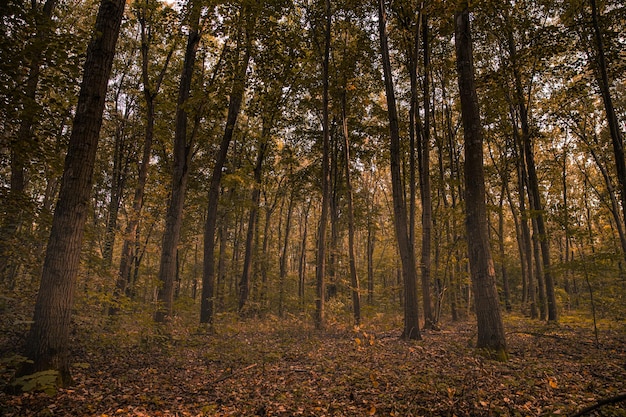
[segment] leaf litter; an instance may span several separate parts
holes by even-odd
[[[421,341],[400,340],[400,332],[378,325],[351,328],[334,323],[321,332],[315,330],[304,320],[248,319],[229,325],[217,326],[214,332],[196,331],[174,323],[158,337],[130,336],[119,331],[108,334],[77,331],[72,368],[75,384],[69,389],[61,389],[54,395],[32,392],[15,395],[0,393],[0,416],[403,416],[522,416],[569,415],[600,400],[626,392],[626,334],[624,327],[602,330],[598,347],[590,331],[578,324],[548,325],[519,317],[507,319],[509,359],[506,363],[489,360],[471,345],[476,335],[475,324],[470,322],[444,323],[439,331],[425,331]],[[603,416],[626,416],[626,404],[622,402],[600,408]],[[11,377],[6,369],[2,378]]]

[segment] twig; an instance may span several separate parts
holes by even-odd
[[[223,375],[212,382],[212,385],[216,384],[223,381],[240,374],[244,372],[257,366],[257,362],[253,364],[248,366],[244,368],[237,370],[225,375]]]
[[[623,393],[616,396],[603,399],[592,405],[587,407],[572,415],[569,417],[579,417],[584,415],[588,413],[605,405],[614,404],[626,400],[626,393]]]

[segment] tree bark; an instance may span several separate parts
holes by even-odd
[[[528,183],[523,145],[516,122],[514,109],[511,106],[510,111],[513,128],[513,134],[515,141],[513,149],[515,153],[517,169],[516,170],[517,174],[519,193],[518,191],[520,216],[521,238],[524,256],[520,260],[525,263],[521,270],[526,272],[526,280],[528,287],[528,297],[530,304],[530,317],[536,320],[538,314],[536,298],[537,296],[536,292],[535,273],[533,269],[533,260],[532,241],[528,221],[530,217],[526,208],[526,201],[525,194],[530,195],[524,191],[528,189]]]
[[[246,240],[243,269],[239,287],[239,299],[238,310],[241,314],[248,299],[252,272],[253,244],[253,240],[256,229],[261,190],[262,171],[263,163],[268,146],[269,134],[269,128],[264,127],[258,146],[257,157],[253,174],[254,178],[253,188],[251,198],[251,203]]]
[[[301,235],[300,252],[298,264],[298,273],[299,279],[298,292],[301,305],[304,306],[305,302],[305,291],[307,255],[308,224],[308,220],[309,212],[312,202],[310,199],[306,204],[305,208],[302,210],[300,218],[301,230]]]
[[[282,238],[279,260],[279,307],[278,309],[279,317],[284,317],[285,293],[285,284],[287,276],[287,266],[288,250],[292,215],[295,202],[295,190],[292,190],[289,197],[284,231],[284,235]]]
[[[190,26],[179,89],[176,114],[176,126],[175,130],[173,168],[170,196],[166,218],[166,222],[162,242],[162,250],[158,277],[160,284],[158,295],[159,304],[154,316],[155,322],[163,322],[173,314],[174,286],[176,274],[176,256],[182,224],[183,207],[188,180],[191,151],[192,139],[188,138],[188,115],[186,105],[191,93],[191,85],[197,50],[200,40],[200,18],[202,6],[200,0],[190,0]]]
[[[475,85],[470,22],[468,5],[465,0],[455,14],[455,44],[458,80],[464,133],[465,155],[466,223],[470,270],[474,292],[478,329],[477,347],[491,350],[498,360],[507,360],[506,341],[495,282],[495,271],[488,238],[483,162],[483,136]]]
[[[26,343],[25,356],[34,362],[25,364],[18,375],[25,375],[44,370],[55,370],[59,372],[59,385],[66,386],[71,383],[69,348],[69,332],[75,282],[79,267],[81,248],[93,180],[93,173],[107,89],[125,4],[124,0],[103,0],[99,7],[93,37],[88,47],[83,72],[83,78],[65,162],[60,192],[53,218],[52,228],[46,252],[39,291],[37,296],[33,321]]]
[[[396,235],[401,262],[404,292],[404,327],[402,337],[406,339],[420,340],[421,336],[419,326],[419,311],[417,293],[417,276],[414,246],[410,239],[407,221],[407,211],[400,169],[400,136],[393,84],[386,29],[386,16],[384,0],[379,0],[379,31],[388,114],[390,134],[390,156],[394,221]]]
[[[351,289],[353,309],[353,316],[356,326],[360,325],[361,318],[360,303],[360,288],[356,265],[355,244],[355,227],[352,184],[350,170],[350,145],[347,114],[347,87],[345,82],[342,97],[342,123],[344,142],[344,165],[346,185],[346,190],[348,217],[348,249]]]
[[[423,90],[424,114],[423,129],[421,135],[421,142],[419,160],[420,186],[420,190],[422,209],[422,231],[421,276],[423,302],[424,306],[424,328],[432,328],[436,324],[432,309],[430,285],[431,273],[431,252],[432,230],[433,223],[432,218],[432,203],[430,177],[430,69],[429,36],[428,19],[426,14],[422,14],[422,38],[423,48],[424,70]]]
[[[317,242],[316,277],[316,296],[315,301],[316,307],[314,321],[316,329],[323,329],[325,320],[325,308],[324,304],[325,298],[326,250],[327,230],[330,201],[330,134],[329,111],[329,75],[331,32],[331,27],[332,17],[330,0],[324,0],[325,13],[324,48],[324,52],[322,62],[322,79],[323,87],[322,110],[323,117],[322,124],[323,135],[322,140],[322,193],[321,212],[318,230]]]

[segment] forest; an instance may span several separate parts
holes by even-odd
[[[626,415],[626,55],[626,5],[620,0],[266,0],[5,0],[0,11],[0,416],[441,416]]]

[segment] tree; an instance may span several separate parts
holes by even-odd
[[[191,161],[193,137],[188,133],[188,101],[190,96],[192,79],[196,58],[197,49],[201,38],[200,29],[200,21],[202,5],[200,0],[189,0],[188,5],[190,9],[189,22],[190,27],[179,88],[176,113],[176,124],[174,142],[174,152],[171,188],[162,243],[162,248],[159,272],[160,287],[158,294],[159,305],[154,317],[156,322],[162,322],[172,314],[174,295],[174,284],[177,268],[177,253],[182,223],[183,208],[189,173],[189,166]]]
[[[386,29],[386,16],[384,0],[379,0],[378,16],[379,20],[379,33],[381,48],[389,124],[390,138],[390,157],[394,223],[397,242],[401,260],[404,289],[404,325],[402,338],[420,340],[421,336],[419,328],[419,311],[417,297],[417,279],[416,262],[413,243],[410,238],[407,223],[407,211],[400,169],[400,134],[389,52]]]
[[[475,84],[469,7],[467,1],[460,1],[455,16],[455,46],[459,91],[464,134],[465,156],[466,224],[470,269],[474,293],[478,330],[477,347],[493,351],[497,359],[506,360],[506,341],[495,282],[495,271],[488,238],[483,163],[483,136]]]
[[[430,328],[436,324],[432,308],[430,293],[431,267],[432,217],[432,203],[430,173],[430,73],[430,58],[428,14],[422,13],[422,36],[424,69],[423,86],[424,120],[420,135],[421,141],[418,147],[418,161],[420,180],[420,192],[422,208],[422,232],[421,275],[424,310],[425,327]]]
[[[253,17],[248,15],[249,11],[244,6],[239,15],[244,22],[244,28],[240,29],[237,36],[238,44],[236,51],[234,74],[225,126],[224,131],[213,169],[208,193],[207,214],[204,230],[204,256],[200,316],[200,322],[212,325],[214,313],[215,281],[215,262],[214,258],[217,211],[219,200],[219,192],[223,169],[243,100],[246,84],[246,75],[251,55],[251,44],[254,30]]]
[[[322,179],[321,177],[322,192],[321,211],[318,230],[317,242],[316,265],[316,307],[314,321],[316,329],[324,328],[325,316],[324,302],[325,298],[326,250],[328,215],[330,203],[330,131],[329,108],[329,73],[331,38],[331,28],[332,16],[330,0],[324,0],[325,19],[324,32],[324,46],[322,58],[322,82],[323,86],[322,99]]]
[[[610,90],[610,83],[608,73],[601,28],[600,28],[598,7],[595,0],[589,0],[591,8],[592,25],[595,44],[595,55],[597,63],[597,82],[600,89],[609,128],[615,161],[615,167],[620,189],[623,217],[626,224],[626,162],[622,134],[620,130],[619,123],[614,106]]]
[[[7,197],[5,217],[0,225],[0,280],[13,281],[18,266],[15,257],[15,249],[12,244],[16,236],[20,222],[20,212],[24,209],[27,198],[25,193],[26,185],[26,165],[31,153],[35,152],[35,142],[33,138],[33,127],[37,113],[35,103],[44,51],[49,42],[53,27],[52,15],[58,0],[47,0],[41,8],[36,2],[32,2],[35,15],[36,32],[28,56],[24,57],[28,64],[28,74],[24,88],[21,119],[17,133],[10,141],[11,161],[11,176],[9,192]],[[30,48],[25,48],[27,52]]]
[[[75,281],[78,273],[81,248],[93,177],[93,172],[105,101],[108,80],[110,75],[125,4],[124,0],[102,0],[95,22],[94,34],[88,48],[83,71],[83,79],[66,157],[60,192],[55,211],[43,268],[40,287],[35,306],[33,321],[26,343],[25,354],[33,363],[25,363],[18,375],[26,375],[45,370],[58,370],[58,385],[67,386],[71,383],[69,348],[69,333]]]
[[[132,207],[125,230],[116,287],[119,294],[129,295],[131,291],[131,267],[133,255],[133,249],[136,245],[137,233],[144,203],[144,197],[154,137],[155,113],[155,102],[159,92],[173,53],[175,44],[168,51],[163,64],[155,80],[150,79],[150,49],[155,36],[153,25],[158,25],[157,17],[163,19],[167,13],[167,9],[162,9],[147,0],[143,1],[139,0],[135,3],[134,8],[140,28],[141,52],[141,78],[146,109],[144,138],[142,155],[139,162],[137,184],[134,191]]]
[[[538,271],[537,275],[541,286],[544,282],[547,299],[548,321],[557,321],[557,311],[553,277],[551,268],[550,249],[539,190],[539,183],[536,171],[529,120],[528,110],[524,96],[520,71],[517,60],[517,52],[512,30],[508,27],[508,47],[514,79],[514,101],[519,110],[519,114],[521,121],[521,136],[522,148],[528,179],[528,194],[531,207],[535,213],[533,221],[536,225],[538,244],[542,255],[536,259],[538,269],[541,262],[543,263],[543,281]]]
[[[356,266],[355,243],[355,226],[353,200],[353,193],[350,169],[350,144],[347,113],[347,90],[347,85],[342,95],[342,127],[344,142],[343,141],[344,151],[344,165],[346,185],[348,218],[348,249],[350,276],[354,320],[356,325],[360,324],[361,317],[360,306],[360,289]]]

